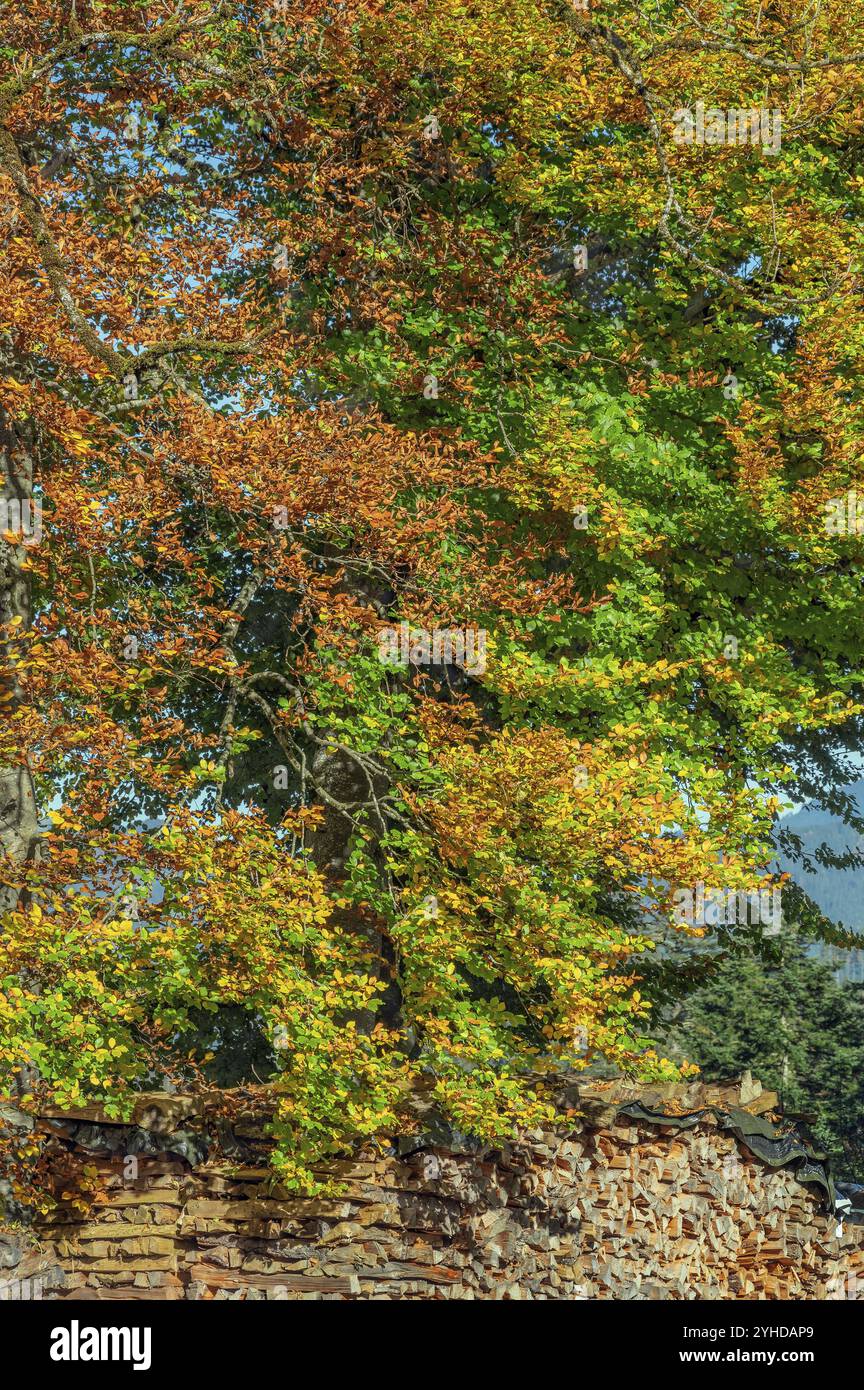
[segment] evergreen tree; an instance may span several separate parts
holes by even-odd
[[[714,976],[681,1004],[669,1022],[668,1043],[670,1051],[698,1063],[706,1080],[720,1080],[739,1075],[748,1067],[769,1089],[777,1089],[785,1114],[805,1115],[814,1141],[831,1155],[837,1175],[860,1180],[864,1166],[864,1001],[858,986],[838,984],[828,967],[808,956],[800,943],[784,940],[773,960],[731,955],[718,965]]]

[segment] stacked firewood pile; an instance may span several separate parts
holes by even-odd
[[[0,1241],[0,1298],[259,1299],[791,1299],[853,1298],[864,1289],[864,1228],[839,1223],[822,1188],[802,1185],[793,1166],[770,1167],[725,1126],[725,1109],[751,1116],[770,1110],[776,1100],[748,1078],[737,1088],[675,1087],[648,1096],[617,1083],[577,1088],[556,1131],[534,1131],[495,1151],[479,1150],[462,1136],[419,1135],[393,1152],[360,1155],[320,1170],[339,1186],[334,1195],[303,1199],[280,1188],[267,1164],[262,1114],[235,1123],[229,1141],[244,1148],[245,1159],[225,1158],[225,1141],[204,1160],[196,1160],[195,1117],[185,1108],[183,1136],[165,1132],[176,1098],[149,1098],[162,1120],[146,1133],[151,1154],[130,1155],[130,1132],[91,1115],[45,1117],[56,1142],[75,1155],[97,1195],[86,1214],[63,1201],[33,1228],[32,1249]],[[679,1117],[707,1106],[719,1107],[685,1123]],[[206,1131],[206,1116],[198,1115],[197,1134]],[[637,1118],[621,1110],[636,1100]]]

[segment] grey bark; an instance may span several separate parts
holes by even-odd
[[[0,539],[0,688],[6,697],[1,708],[7,716],[23,698],[15,651],[15,633],[28,630],[32,622],[32,590],[29,576],[25,568],[27,546]],[[27,759],[27,750],[22,748],[15,764],[0,765],[0,866],[4,858],[18,865],[39,858],[39,820],[34,783]],[[0,406],[0,504],[0,520],[21,516],[26,506],[33,502],[33,450],[28,428],[17,423]],[[19,895],[16,890],[0,883],[0,913],[16,907]],[[21,619],[14,629],[9,626],[15,618]]]

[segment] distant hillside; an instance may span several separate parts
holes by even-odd
[[[864,837],[855,834],[838,818],[825,811],[805,809],[784,818],[782,827],[800,837],[809,868],[779,851],[778,860],[781,869],[789,872],[825,914],[833,920],[864,935],[864,868],[835,868],[823,863],[825,845],[835,855],[864,852]],[[864,950],[849,952],[821,946],[816,953],[836,966],[839,979],[864,980]],[[860,809],[864,810],[864,777],[849,789]]]

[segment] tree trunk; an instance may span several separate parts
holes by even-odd
[[[18,635],[29,629],[32,621],[32,591],[25,564],[29,545],[34,540],[33,491],[33,453],[26,426],[18,425],[0,406],[0,530],[15,531],[19,544],[0,538],[0,653],[3,662],[0,677],[1,712],[7,717],[23,699],[15,651]],[[28,763],[27,748],[21,747],[16,761],[0,765],[0,879],[7,877],[1,870],[4,859],[20,864],[39,858],[39,824],[34,784]],[[15,907],[20,896],[17,889],[0,881],[0,914]]]

